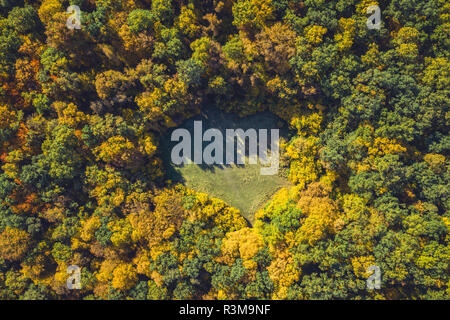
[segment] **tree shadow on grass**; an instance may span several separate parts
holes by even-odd
[[[229,142],[226,141],[226,129],[241,129],[245,132],[249,129],[255,129],[258,137],[258,151],[260,146],[259,130],[263,129],[267,130],[267,142],[266,149],[271,152],[271,129],[278,129],[280,138],[288,139],[290,133],[285,122],[272,113],[266,111],[253,115],[241,118],[238,115],[226,113],[214,107],[204,109],[201,114],[187,120],[178,127],[171,130],[161,138],[162,152],[162,156],[167,173],[167,178],[176,181],[183,182],[183,179],[173,172],[170,167],[173,169],[181,168],[186,165],[196,165],[204,171],[215,172],[215,170],[223,170],[232,166],[239,167],[244,167],[248,164],[249,150],[249,139],[245,139],[245,154],[241,155],[245,158],[244,164],[238,164],[238,157],[236,148],[237,140],[233,141],[235,147],[234,154],[233,164],[227,164],[225,144]],[[221,163],[208,164],[204,163],[198,164],[190,163],[188,164],[176,165],[172,162],[171,155],[172,148],[180,142],[171,140],[173,131],[180,128],[188,130],[191,137],[191,158],[194,156],[194,121],[202,121],[202,134],[207,130],[212,128],[220,130],[223,138],[221,154],[223,155]],[[205,147],[211,143],[210,141],[202,141],[202,145],[201,149],[203,153]],[[189,159],[192,163],[193,159]]]

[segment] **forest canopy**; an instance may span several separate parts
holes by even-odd
[[[449,263],[450,259],[449,133],[450,109],[450,2],[441,0],[80,0],[0,0],[0,299],[434,299],[450,299]],[[257,211],[251,227],[238,209],[219,198],[193,190],[170,179],[160,140],[171,130],[209,106],[243,117],[265,111],[282,118],[293,133],[280,146],[280,173],[290,182]],[[382,271],[381,289],[369,290],[365,284],[372,264]],[[70,290],[67,285],[69,265],[81,269],[81,289]],[[381,28],[368,29],[369,5],[381,8]],[[68,28],[75,14],[66,12],[71,4],[80,7],[80,28]]]

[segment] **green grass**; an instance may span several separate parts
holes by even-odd
[[[279,188],[288,184],[286,180],[277,175],[269,176],[260,175],[260,165],[233,166],[222,168],[214,167],[214,170],[204,170],[199,165],[191,164],[176,169],[184,179],[184,184],[188,187],[197,191],[207,193],[212,196],[222,199],[227,203],[239,209],[244,217],[252,224],[254,219],[254,214]]]
[[[167,178],[173,181],[182,183],[189,188],[223,200],[228,204],[240,210],[242,215],[253,224],[255,212],[264,205],[279,188],[290,184],[287,180],[278,175],[260,175],[261,164],[250,165],[247,160],[245,165],[236,166],[210,165],[212,166],[191,164],[180,166],[173,165],[170,159],[170,151],[175,143],[170,142],[170,133],[161,140],[164,152],[164,162],[167,168]],[[261,129],[280,128],[280,136],[287,136],[287,130],[276,116],[269,113],[262,113],[243,118],[224,113],[216,109],[212,109],[196,117],[190,119],[180,126],[189,130],[193,138],[193,120],[203,120],[203,131],[209,128],[218,128],[224,132],[227,128],[232,129],[241,128],[245,130],[249,128]]]

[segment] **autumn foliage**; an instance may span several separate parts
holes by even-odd
[[[448,1],[284,0],[154,0],[150,1],[124,0],[28,0],[0,2],[0,299],[443,299],[450,299],[449,264],[450,259],[449,134],[449,9]],[[281,145],[280,171],[293,186],[279,190],[255,215],[255,223],[251,226],[236,209],[216,198],[169,181],[161,152],[161,139],[167,131],[211,105],[242,116],[269,110],[287,123],[292,133]],[[366,290],[367,267],[377,264],[383,272],[381,290]],[[66,288],[67,266],[76,265],[82,269],[82,290],[70,290]],[[381,30],[367,29],[367,6],[380,5],[382,17]],[[66,25],[68,5],[80,6],[82,29],[69,30]]]

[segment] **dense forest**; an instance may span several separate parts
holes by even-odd
[[[0,0],[0,299],[449,299],[450,223],[449,103],[450,99],[450,2],[443,0],[89,0]],[[284,120],[296,134],[280,146],[281,171],[293,186],[281,188],[255,215],[255,221],[251,226],[238,210],[221,200],[169,180],[166,173],[167,165],[161,158],[161,139],[165,133],[211,104],[227,113],[245,116],[268,110]],[[381,289],[367,290],[368,266],[378,265],[382,273]],[[67,268],[72,265],[81,267],[81,289],[69,290]],[[377,4],[381,11],[381,28],[371,29],[367,27],[368,7]],[[67,27],[73,14],[66,11],[71,4],[81,8],[81,29]]]

